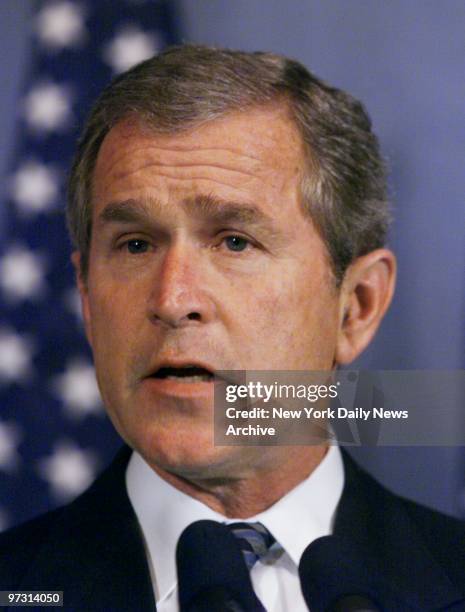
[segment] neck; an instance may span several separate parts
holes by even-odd
[[[327,451],[328,447],[324,445],[308,447],[281,447],[281,461],[271,467],[264,467],[254,470],[247,469],[240,473],[233,475],[221,475],[201,477],[197,475],[186,477],[152,465],[157,474],[170,484],[184,493],[201,502],[222,515],[229,518],[248,518],[264,511],[275,503],[309,476],[323,459]]]

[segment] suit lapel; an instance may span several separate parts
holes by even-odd
[[[427,548],[403,504],[393,495],[383,488],[357,466],[345,451],[343,452],[345,472],[345,486],[336,517],[334,535],[344,539],[354,550],[359,557],[370,560],[367,564],[367,574],[373,573],[381,585],[383,591],[393,602],[388,609],[411,610],[442,610],[458,601],[463,602],[463,597],[453,584]]]
[[[105,609],[115,611],[143,611],[156,610],[142,534],[128,498],[124,480],[126,467],[131,451],[124,447],[109,467],[88,491],[60,513],[23,582],[30,589],[32,585],[41,590],[64,590],[64,606],[65,610],[94,611]]]

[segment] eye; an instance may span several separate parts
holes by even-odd
[[[147,252],[149,245],[147,241],[140,239],[133,239],[126,242],[126,247],[130,254],[138,254]]]
[[[230,235],[225,238],[224,241],[228,249],[232,251],[238,252],[243,251],[251,244],[249,240],[243,237],[236,235]]]

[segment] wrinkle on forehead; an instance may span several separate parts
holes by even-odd
[[[249,170],[233,168],[225,164],[210,162],[177,162],[173,164],[168,163],[161,160],[154,160],[139,165],[134,170],[115,172],[115,177],[120,178],[131,175],[131,173],[142,171],[149,168],[162,168],[168,170],[173,167],[185,169],[196,169],[209,168],[223,170],[229,172],[242,174],[253,177],[256,176],[254,172]],[[157,175],[168,177],[173,176],[168,172],[158,171]],[[155,150],[159,148],[151,147]],[[189,152],[188,148],[185,152]]]
[[[250,157],[237,155],[226,148],[209,149],[171,148],[166,147],[161,150],[152,138],[148,144],[132,141],[119,146],[115,143],[108,143],[99,156],[94,174],[94,195],[101,185],[97,185],[97,175],[101,183],[127,179],[131,179],[133,175],[153,173],[155,177],[186,181],[205,179],[211,182],[220,184],[227,183],[238,184],[242,181],[256,180],[265,174],[266,170],[261,160],[257,160]]]
[[[105,156],[99,155],[97,166],[103,157],[107,157],[109,164],[113,163],[113,157],[124,156],[127,151],[123,144],[129,144],[136,139],[141,153],[148,154],[153,153],[151,161],[154,165],[170,165],[174,158],[180,166],[189,164],[181,162],[178,153],[195,156],[195,165],[213,165],[219,154],[225,154],[227,162],[232,161],[238,166],[238,170],[247,173],[258,169],[266,159],[279,159],[279,165],[287,166],[291,156],[293,165],[298,158],[300,166],[305,157],[305,147],[300,134],[286,107],[276,106],[269,108],[255,108],[240,112],[233,112],[189,130],[172,133],[159,133],[141,120],[130,116],[112,128],[103,141],[100,152],[105,151]],[[204,136],[210,141],[206,147]]]
[[[297,128],[283,108],[267,108],[233,113],[189,131],[172,134],[162,134],[129,120],[117,124],[106,136],[98,156],[95,169],[92,193],[94,204],[132,197],[139,191],[138,198],[144,189],[169,188],[173,194],[176,188],[185,193],[191,183],[193,188],[208,193],[218,185],[220,192],[228,199],[246,198],[250,196],[265,202],[272,198],[275,202],[284,198],[294,199],[297,191],[300,202],[300,179],[305,161],[304,145]],[[166,179],[170,182],[158,183]]]

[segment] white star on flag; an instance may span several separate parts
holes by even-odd
[[[71,124],[72,116],[71,106],[72,104],[72,98],[71,93],[68,87],[50,82],[42,82],[31,89],[24,99],[24,114],[26,121],[31,128],[37,131],[42,132],[61,131]]]
[[[10,329],[3,327],[0,331],[0,383],[25,382],[33,373],[31,362],[34,347],[32,341],[28,338],[24,336],[20,336]]]
[[[80,493],[91,484],[95,476],[98,462],[94,452],[87,450],[83,450],[69,440],[61,439],[54,447],[51,456],[42,459],[38,461],[37,470],[40,476],[50,485],[53,494],[59,501],[67,501],[74,497]]]
[[[90,363],[81,359],[76,359],[69,362],[64,373],[56,377],[52,383],[54,389],[56,394],[62,401],[67,411],[74,417],[83,417],[89,414],[103,414],[100,395],[96,380],[94,368]]]
[[[46,287],[44,279],[45,271],[45,260],[43,256],[33,252],[19,245],[13,245],[0,260],[0,288],[3,290],[5,299],[11,302],[15,302],[23,300],[39,298],[44,294]]]
[[[20,211],[26,214],[37,213],[50,210],[57,200],[59,195],[59,184],[58,173],[54,169],[34,160],[30,160],[23,163],[12,177],[10,183],[10,191],[12,199],[18,207]]]
[[[127,26],[119,32],[112,41],[105,46],[103,54],[104,61],[111,66],[115,73],[120,73],[130,68],[136,64],[153,56],[159,51],[162,45],[159,35],[154,32],[144,32],[134,26]]]
[[[20,431],[17,425],[12,422],[4,422],[0,421],[0,470],[7,472],[11,472],[16,469],[20,462],[20,457],[17,451],[17,447],[21,439]]]
[[[35,28],[40,41],[49,48],[59,50],[63,48],[75,46],[84,41],[87,35],[84,25],[84,12],[81,6],[69,1],[65,1],[47,5],[40,10],[36,18]]]

